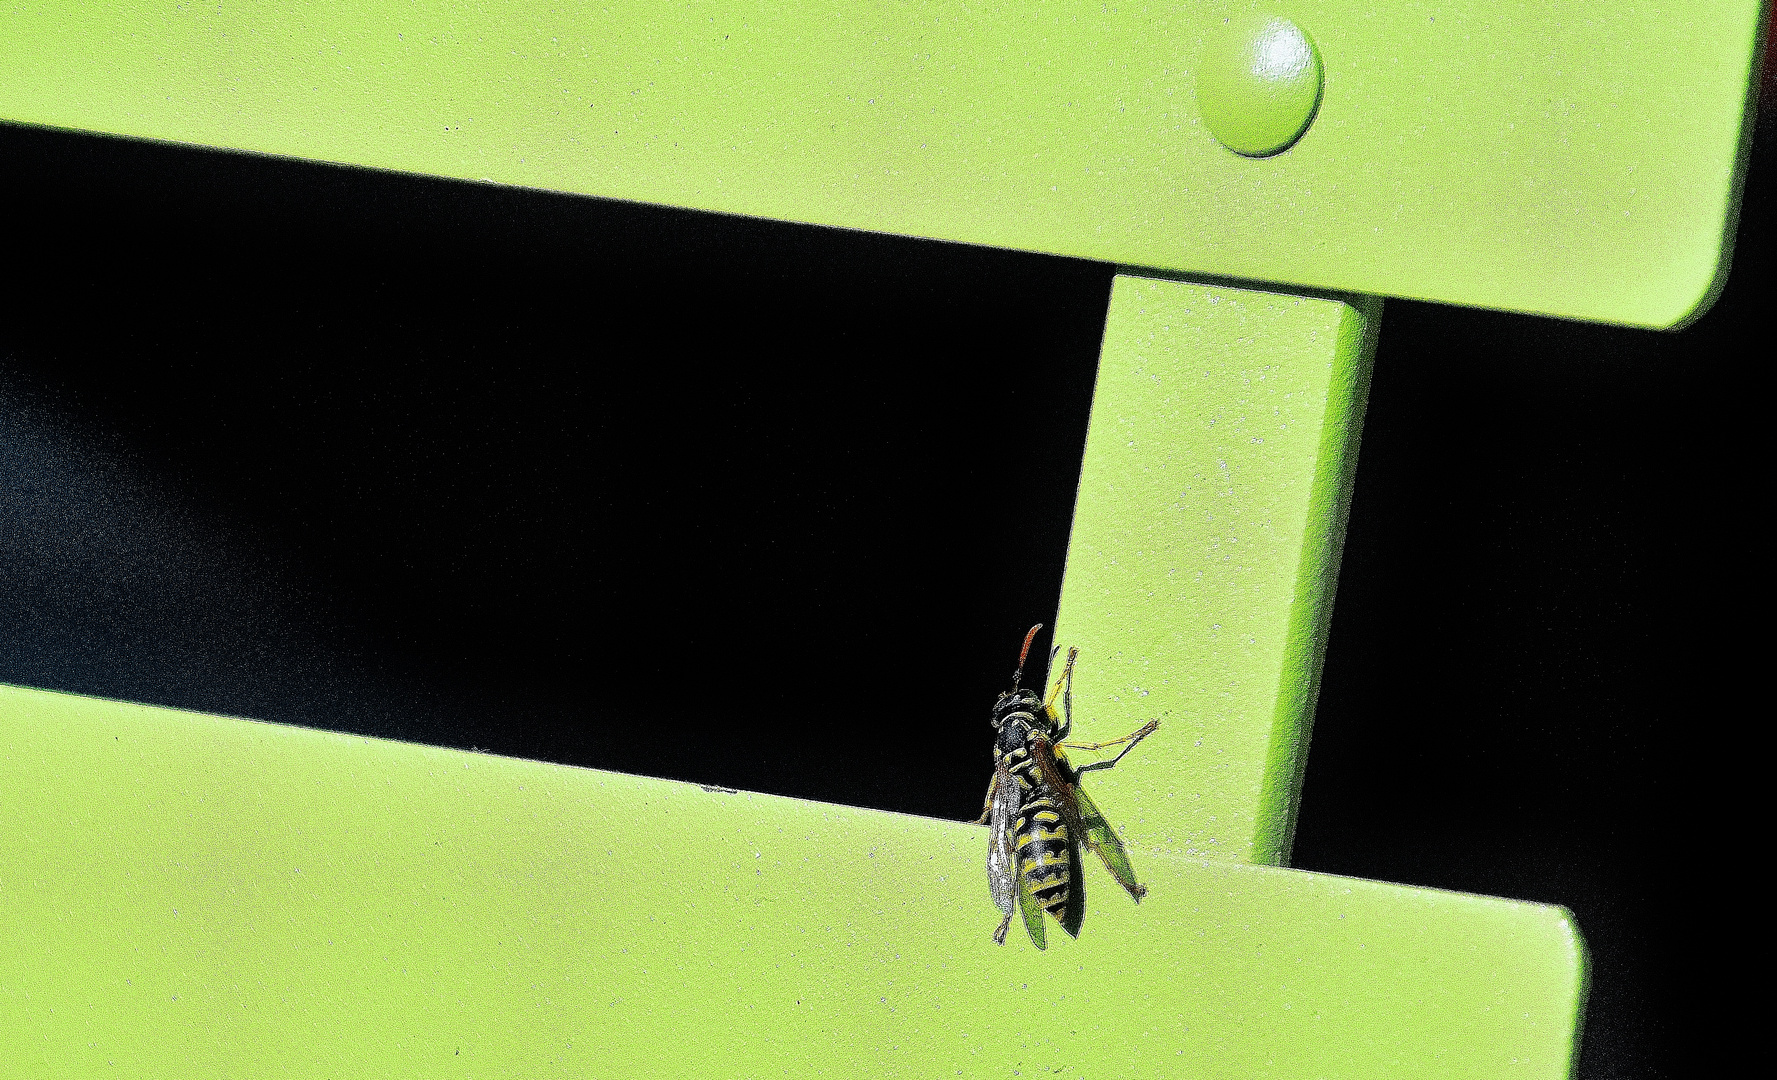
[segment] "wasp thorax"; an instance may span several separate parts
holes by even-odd
[[[1018,690],[1001,694],[995,704],[990,722],[995,729],[1001,729],[1009,717],[1017,717],[1027,726],[1034,725],[1045,713],[1041,698],[1030,690]]]

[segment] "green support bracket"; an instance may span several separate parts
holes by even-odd
[[[1108,738],[1158,717],[1163,730],[1141,748],[1153,767],[1120,767],[1093,777],[1108,805],[1127,806],[1132,837],[1160,851],[1277,864],[1287,861],[1332,600],[1381,304],[1373,300],[1336,301],[1120,275],[1114,280],[1054,640],[1081,649],[1075,679],[1076,716]]]

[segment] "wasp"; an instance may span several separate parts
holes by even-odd
[[[1125,737],[1101,743],[1063,742],[1071,728],[1071,680],[1078,649],[1070,649],[1061,675],[1050,688],[1047,699],[1019,686],[1031,644],[1043,624],[1036,625],[1026,634],[1010,690],[998,696],[990,720],[995,732],[995,770],[978,824],[990,824],[987,868],[991,898],[1004,915],[992,938],[1003,945],[1017,900],[1028,934],[1038,949],[1047,948],[1043,912],[1051,913],[1070,936],[1078,937],[1085,905],[1080,849],[1082,843],[1096,852],[1118,883],[1139,903],[1148,890],[1137,882],[1125,848],[1095,804],[1080,786],[1079,777],[1086,772],[1111,768],[1160,724],[1156,719]],[[1077,768],[1070,765],[1062,748],[1096,751],[1123,745],[1116,757]],[[1052,666],[1059,647],[1049,655]]]

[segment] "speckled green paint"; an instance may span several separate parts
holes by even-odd
[[[1042,954],[1020,939],[994,946],[982,827],[12,688],[0,689],[0,1060],[17,1075],[571,1077],[797,1076],[1066,1076],[1559,1078],[1566,1075],[1584,974],[1583,946],[1559,908],[1135,850],[1151,895],[1138,908],[1093,866],[1085,883],[1095,898],[1078,942],[1057,934]]]
[[[1730,228],[1759,9],[1757,0],[1456,0],[1290,0],[1273,6],[1313,37],[1325,68],[1316,122],[1289,151],[1258,161],[1229,153],[1198,116],[1193,68],[1209,33],[1240,0],[1125,0],[1121,3],[937,0],[867,5],[844,0],[472,4],[435,0],[300,4],[22,1],[0,15],[0,117],[17,121],[767,217],[1064,254],[1157,269],[1664,327],[1685,318],[1711,295]]]
[[[1114,770],[1093,775],[1094,787],[1131,839],[1173,853],[1278,863],[1287,858],[1330,610],[1380,306],[1120,276],[1113,286],[1055,640],[1080,649],[1074,692],[1077,737],[1092,740],[1118,736],[1151,717],[1163,727]]]
[[[1083,939],[992,947],[980,828],[2,687],[0,691],[0,1062],[42,1075],[810,1075],[1567,1076],[1586,978],[1583,945],[1560,909],[1277,870],[1289,846],[1378,306],[1121,276],[1114,294],[1057,631],[1081,648],[1079,737],[1113,737],[1156,715],[1163,729],[1093,788],[1130,843],[1151,897],[1136,908],[1091,864]],[[1301,142],[1265,161],[1229,155],[1194,115],[1192,60],[1224,2],[738,6],[724,1],[684,5],[372,3],[309,6],[14,3],[0,22],[0,116],[15,121],[1102,259],[1140,267],[1652,325],[1684,320],[1716,287],[1736,197],[1757,3],[1396,3],[1302,0],[1278,6],[1313,36],[1325,66],[1321,110]]]

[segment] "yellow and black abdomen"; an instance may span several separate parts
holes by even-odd
[[[1008,765],[1019,783],[1023,796],[1014,832],[1017,873],[1022,876],[1038,903],[1058,920],[1069,935],[1078,936],[1084,913],[1083,879],[1077,839],[1071,835],[1059,804],[1059,794],[1054,792],[1023,748],[1013,752]]]

